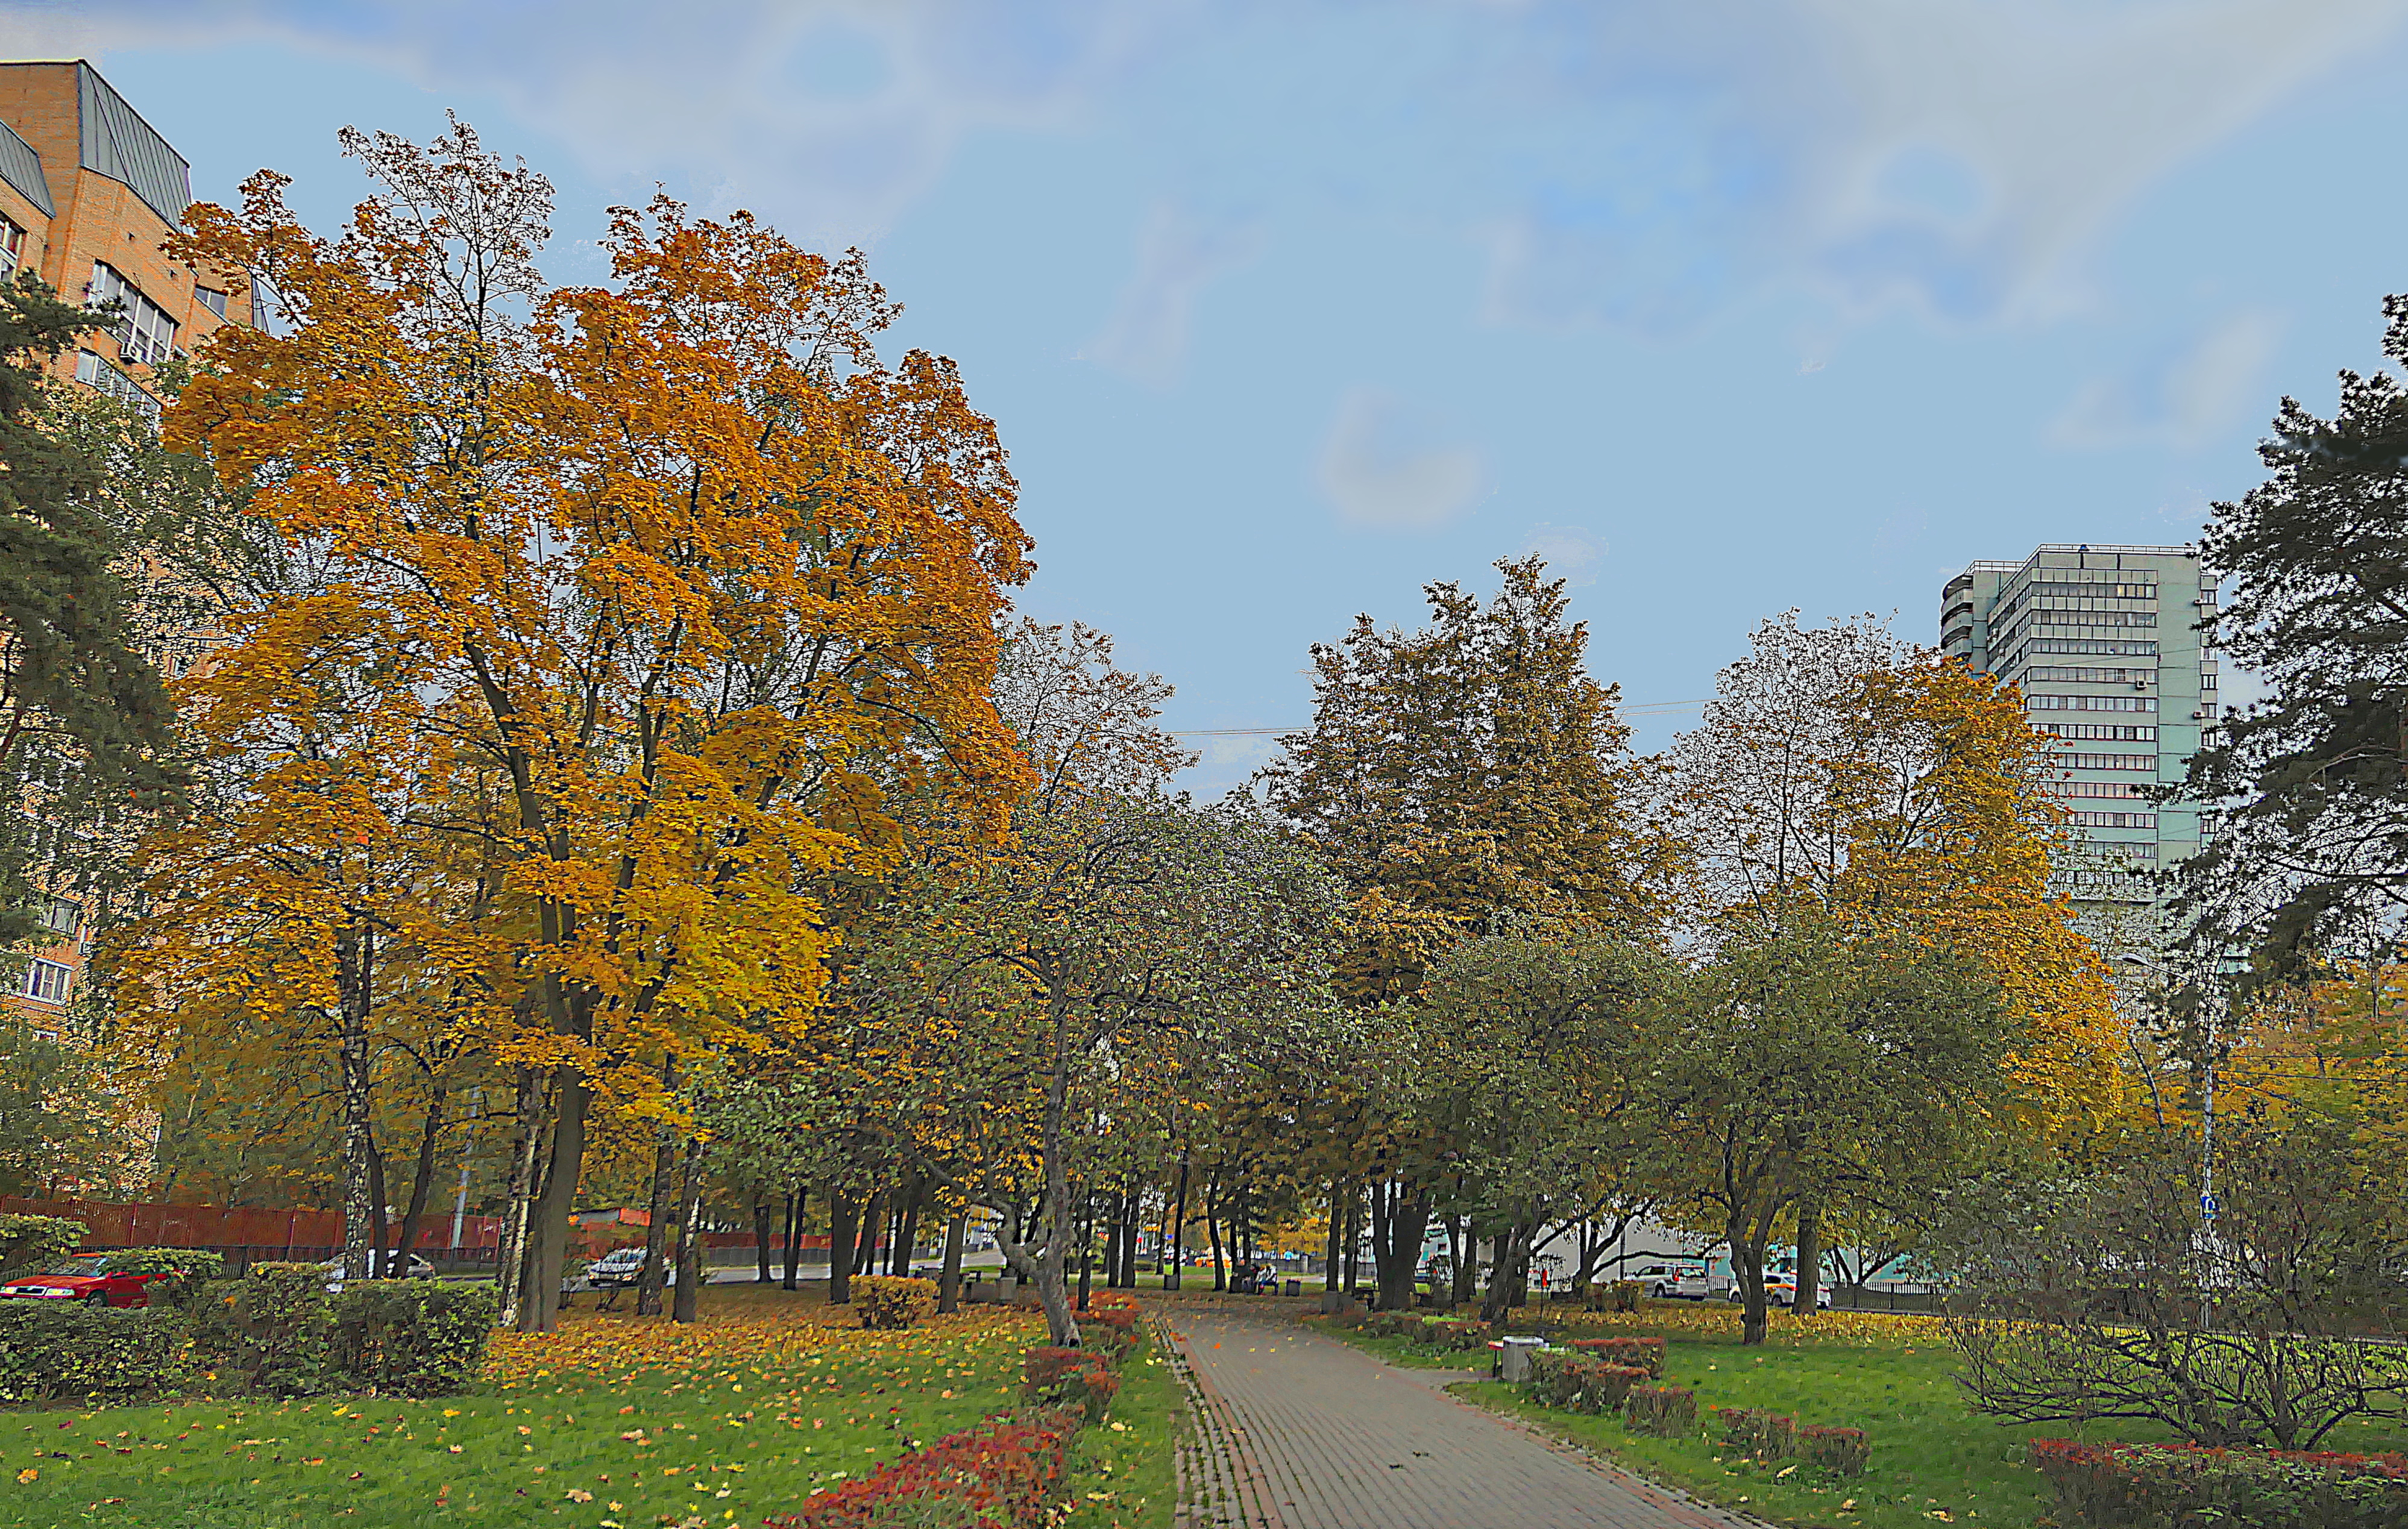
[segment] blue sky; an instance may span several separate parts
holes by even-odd
[[[952,353],[1011,450],[1041,570],[1023,608],[1114,631],[1125,658],[1178,684],[1172,725],[1203,730],[1292,725],[1308,717],[1307,650],[1362,612],[1412,622],[1427,579],[1489,584],[1492,559],[1539,547],[1573,579],[1599,672],[1638,706],[1697,699],[1765,614],[1895,612],[1901,634],[1929,641],[1939,581],[1971,558],[2020,556],[2040,540],[2178,542],[2258,476],[2253,445],[2283,393],[2329,408],[2336,369],[2374,365],[2382,294],[2407,288],[2408,1],[1690,0],[1679,7],[1514,0],[1242,3],[710,4],[15,2],[0,18],[8,56],[89,56],[194,163],[196,193],[219,199],[260,164],[295,175],[297,205],[330,221],[363,189],[333,144],[344,123],[427,136],[449,107],[560,184],[552,275],[590,280],[603,207],[664,186],[708,212],[747,207],[806,243],[862,245],[906,311],[897,340]],[[1268,740],[1216,737],[1188,783],[1209,793],[1242,779]],[[1686,713],[1643,714],[1641,741],[1658,746]]]

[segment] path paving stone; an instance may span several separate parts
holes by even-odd
[[[1232,1310],[1182,1308],[1166,1304],[1154,1311],[1177,1339],[1177,1360],[1198,1395],[1196,1435],[1182,1454],[1180,1529],[1761,1529],[1760,1525],[1637,1479],[1443,1392],[1469,1373],[1393,1368],[1365,1352],[1276,1318]]]

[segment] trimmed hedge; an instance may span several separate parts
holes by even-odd
[[[2401,1529],[2408,1524],[2408,1457],[2121,1444],[2092,1445],[2062,1440],[2037,1440],[2031,1445],[2030,1457],[2057,1493],[2056,1521],[2066,1529],[2190,1529],[2196,1525],[2229,1525],[2235,1529]]]
[[[1697,1426],[1698,1413],[1694,1391],[1672,1385],[1640,1385],[1632,1387],[1626,1403],[1626,1422],[1633,1431],[1664,1436],[1684,1436]]]
[[[1531,1395],[1544,1405],[1593,1415],[1619,1412],[1633,1388],[1650,1379],[1645,1371],[1635,1366],[1620,1365],[1573,1350],[1541,1350],[1531,1356]]]
[[[89,1231],[84,1223],[70,1219],[0,1213],[0,1272],[14,1274],[55,1262],[77,1251]]]
[[[463,1390],[478,1374],[497,1314],[497,1291],[490,1282],[454,1283],[428,1280],[385,1280],[351,1283],[333,1299],[331,1356],[335,1368],[348,1379],[382,1393],[425,1397]]]
[[[23,1404],[73,1399],[99,1403],[133,1403],[176,1393],[193,1378],[192,1342],[181,1313],[164,1308],[114,1308],[78,1302],[0,1301],[0,1403]]]
[[[1666,1340],[1660,1337],[1616,1336],[1570,1340],[1566,1347],[1610,1363],[1644,1369],[1651,1379],[1661,1379],[1666,1360]]]
[[[71,1398],[131,1401],[199,1391],[220,1395],[260,1393],[287,1396],[355,1389],[429,1396],[464,1389],[480,1367],[495,1311],[491,1285],[416,1281],[358,1281],[331,1298],[324,1289],[325,1272],[315,1265],[261,1265],[240,1279],[166,1279],[147,1286],[152,1301],[142,1308],[111,1308],[62,1302],[0,1301],[0,1402],[22,1402]]]
[[[850,1282],[851,1296],[864,1328],[892,1330],[907,1329],[934,1312],[939,1295],[935,1281],[923,1279],[884,1276],[857,1276]]]
[[[215,1251],[200,1249],[155,1247],[118,1250],[107,1252],[105,1265],[110,1272],[172,1274],[191,1279],[206,1280],[223,1278],[224,1257]]]
[[[1798,1424],[1793,1417],[1760,1408],[1716,1408],[1713,1413],[1722,1429],[1726,1444],[1752,1456],[1766,1460],[1788,1457],[1796,1453]]]
[[[996,1529],[1046,1529],[1066,1489],[1068,1430],[1042,1425],[1014,1424],[960,1432],[889,1463],[867,1477],[816,1495],[798,1512],[770,1515],[763,1520],[764,1529],[861,1529],[903,1524],[960,1522]]]
[[[1801,1424],[1797,1431],[1798,1454],[1808,1464],[1820,1466],[1838,1475],[1852,1477],[1861,1475],[1870,1464],[1870,1442],[1863,1431],[1853,1428]]]

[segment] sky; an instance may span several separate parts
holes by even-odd
[[[322,227],[366,190],[335,145],[344,124],[431,137],[451,109],[558,183],[551,277],[597,281],[604,208],[666,190],[707,214],[747,208],[814,249],[858,245],[906,311],[892,338],[951,354],[1010,450],[1039,569],[1019,608],[1113,632],[1121,659],[1179,687],[1168,718],[1206,757],[1182,782],[1206,795],[1239,783],[1311,709],[1310,645],[1342,636],[1355,614],[1412,624],[1433,579],[1492,590],[1494,560],[1537,550],[1570,581],[1599,679],[1620,683],[1643,747],[1661,747],[1766,616],[1882,614],[1908,639],[1934,641],[1940,584],[1972,558],[2022,558],[2039,542],[2180,543],[2260,477],[2254,449],[2282,395],[2329,410],[2339,369],[2377,366],[2383,295],[2408,288],[2408,0],[1686,0],[1680,6],[1537,0],[1005,0],[1001,3],[538,0],[0,0],[0,55],[89,58],[192,163],[195,194],[219,201],[261,165],[294,176],[294,203]]]

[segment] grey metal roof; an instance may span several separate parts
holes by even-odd
[[[55,215],[38,155],[33,148],[5,122],[0,122],[0,178],[24,196],[46,215]]]
[[[167,222],[178,224],[191,201],[189,165],[89,64],[79,64],[80,150],[82,167],[123,182]]]

